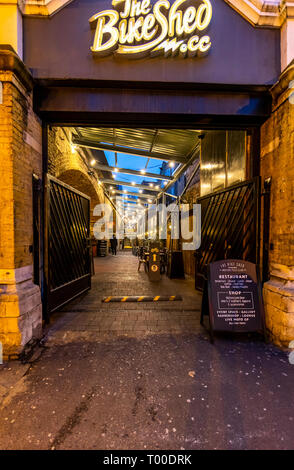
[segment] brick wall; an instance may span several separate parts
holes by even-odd
[[[106,202],[105,196],[101,187],[98,183],[97,176],[89,174],[89,165],[87,157],[84,152],[77,148],[73,148],[71,144],[71,134],[70,129],[58,127],[51,127],[48,132],[48,172],[52,175],[69,185],[82,192],[91,198],[90,211],[90,221],[91,237],[93,237],[93,226],[98,218],[93,216],[93,209],[97,204]]]
[[[279,83],[272,89],[274,102],[272,115],[264,124],[261,129],[261,175],[263,179],[272,177],[270,211],[270,253],[269,257],[270,279],[264,286],[264,296],[267,328],[273,341],[279,345],[288,346],[289,342],[294,339],[294,201],[294,104],[291,105],[289,84],[294,78],[294,66],[291,67],[282,76]]]
[[[34,113],[32,107],[32,92],[29,74],[13,51],[0,51],[0,78],[3,88],[3,98],[0,104],[0,277],[0,340],[3,345],[4,357],[16,357],[22,350],[27,343],[40,337],[42,324],[42,310],[39,286],[33,285],[33,255],[30,246],[33,242],[32,173],[42,176],[41,129],[41,123]]]

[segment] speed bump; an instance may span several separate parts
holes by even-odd
[[[104,297],[102,300],[103,303],[116,302],[148,302],[169,301],[181,301],[183,300],[181,295],[163,296],[158,295],[156,296],[112,296]]]

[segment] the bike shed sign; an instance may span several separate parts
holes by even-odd
[[[206,33],[212,18],[212,8],[210,0],[195,1],[185,0],[176,0],[172,4],[167,0],[158,0],[153,6],[149,0],[112,0],[113,9],[106,10],[96,13],[89,19],[90,25],[95,31],[94,39],[91,49],[95,56],[104,56],[114,53],[120,57],[137,58],[156,55],[190,57],[205,55],[211,47],[211,38]]]

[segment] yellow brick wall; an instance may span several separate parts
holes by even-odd
[[[91,198],[90,211],[90,221],[91,237],[93,237],[93,226],[98,218],[93,216],[93,209],[97,204],[107,202],[104,195],[102,188],[98,183],[97,177],[89,174],[89,165],[84,154],[71,146],[71,131],[60,127],[51,127],[48,131],[48,172],[52,175],[69,185],[82,192]]]
[[[294,106],[289,99],[289,89],[284,88],[282,95],[274,97],[274,104],[272,116],[264,123],[261,129],[261,175],[263,179],[272,177],[270,209],[270,245],[269,260],[270,280],[264,284],[263,292],[264,296],[266,323],[270,338],[279,346],[288,347],[290,341],[294,339]]]
[[[0,268],[16,268],[29,265],[33,263],[32,255],[29,251],[29,247],[33,242],[32,177],[32,173],[36,173],[40,178],[42,174],[42,157],[41,152],[42,132],[41,123],[32,110],[32,96],[23,89],[11,72],[0,73],[0,79],[3,83],[3,104],[0,104],[0,179],[1,185],[0,208]]]
[[[270,263],[276,263],[289,266],[294,265],[294,159],[294,105],[287,99],[275,110],[272,115],[261,128],[261,175],[263,179],[272,177],[271,194],[270,240],[273,248],[270,252]]]
[[[0,204],[0,269],[14,268],[14,228],[13,187],[13,153],[11,144],[12,138],[12,126],[11,97],[12,85],[8,82],[2,81],[12,77],[7,74],[1,73],[0,80],[3,84],[3,101],[0,105],[0,179],[1,183]]]
[[[42,176],[42,161],[41,142],[42,136],[41,123],[34,113],[32,107],[32,94],[12,71],[0,71],[0,80],[3,86],[3,98],[0,104],[0,340],[3,345],[4,357],[17,357],[27,343],[32,340],[40,337],[42,330],[42,307],[39,286],[33,285],[32,274],[33,257],[30,247],[33,243],[32,173]]]

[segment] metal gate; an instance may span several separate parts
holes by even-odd
[[[45,276],[46,308],[45,317],[47,321],[51,313],[82,293],[90,289],[91,283],[90,232],[90,198],[82,193],[47,174],[46,183],[45,226]]]
[[[200,198],[196,201],[201,204],[202,232],[202,239],[200,249],[196,251],[195,282],[196,289],[203,289],[208,264],[214,261],[228,258],[241,259],[253,262],[259,264],[260,203],[260,177],[237,184],[227,188]]]

